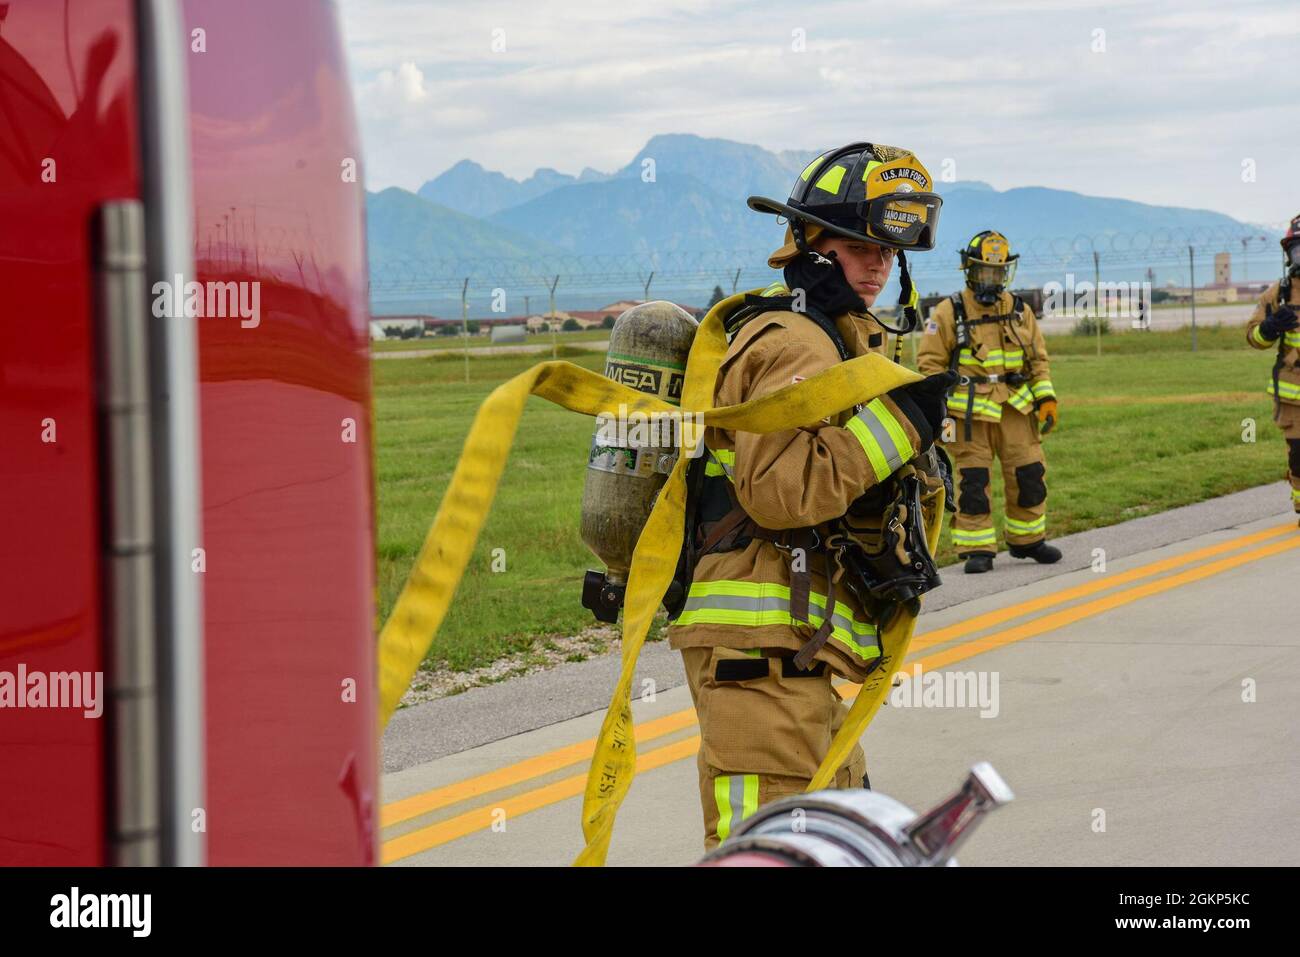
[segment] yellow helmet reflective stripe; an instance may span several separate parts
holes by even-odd
[[[814,186],[832,194],[838,194],[847,169],[842,165],[837,164],[825,172],[817,181]]]

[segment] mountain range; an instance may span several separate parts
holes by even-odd
[[[779,245],[783,232],[773,217],[749,211],[744,200],[754,194],[784,200],[795,178],[817,152],[794,150],[775,152],[753,145],[680,133],[653,136],[624,167],[607,174],[586,167],[578,177],[543,168],[521,182],[465,159],[422,185],[415,194],[394,187],[367,195],[369,251],[377,311],[391,311],[393,276],[472,275],[493,283],[488,273],[551,272],[584,276],[583,290],[590,302],[635,293],[617,276],[600,289],[598,275],[622,274],[608,265],[611,258],[630,264],[622,271],[657,268],[673,274],[662,262],[667,257],[681,275],[683,262],[728,263],[744,269],[745,286],[768,282],[765,253]],[[1129,250],[1157,238],[1189,234],[1223,245],[1222,237],[1259,233],[1259,229],[1210,210],[1158,206],[1036,186],[999,190],[977,180],[934,184],[944,199],[937,250],[912,258],[917,275],[942,286],[956,270],[955,250],[982,228],[999,228],[1026,254],[1021,281],[1038,269],[1060,273],[1064,267],[1092,270],[1090,236],[1102,247],[1103,270],[1145,271],[1147,264]],[[654,287],[660,297],[712,289],[713,276]],[[1184,275],[1170,262],[1168,276]],[[718,268],[718,281],[735,270]],[[1109,265],[1110,237],[1117,237]]]

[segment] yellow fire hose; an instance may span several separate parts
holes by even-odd
[[[480,406],[447,490],[406,583],[379,637],[380,728],[384,728],[433,642],[468,563],[494,497],[527,397],[532,394],[586,415],[616,415],[621,403],[628,414],[700,414],[705,426],[761,433],[800,428],[922,377],[878,354],[858,357],[761,398],[719,409],[712,406],[713,390],[727,344],[720,316],[746,294],[741,293],[716,305],[701,323],[690,351],[680,409],[563,360],[543,362],[497,387]],[[630,694],[635,665],[654,616],[676,570],[685,522],[685,470],[694,448],[685,448],[657,499],[635,548],[626,588],[622,632],[622,670],[597,740],[583,803],[584,847],[574,864],[603,865],[617,812],[635,776],[635,744]],[[860,691],[808,790],[819,790],[829,783],[887,694],[912,635],[916,617],[903,612],[882,635],[882,661]],[[932,551],[937,547],[944,506],[941,490],[926,519]],[[702,442],[703,428],[681,430],[687,442]]]

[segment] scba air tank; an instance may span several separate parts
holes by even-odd
[[[628,423],[598,421],[589,450],[582,505],[581,534],[584,541],[605,566],[606,572],[588,571],[584,581],[582,602],[600,621],[615,622],[622,602],[634,549],[658,494],[676,462],[677,449],[667,428],[631,429]],[[628,387],[653,395],[672,405],[680,404],[687,360],[698,324],[684,309],[665,301],[652,301],[629,308],[617,320],[611,332],[604,375]],[[648,437],[656,444],[642,444],[636,439]]]

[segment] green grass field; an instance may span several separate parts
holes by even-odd
[[[1050,337],[1054,381],[1061,398],[1062,427],[1047,438],[1050,537],[1106,525],[1277,480],[1285,475],[1285,447],[1270,419],[1270,400],[1264,393],[1271,357],[1247,348],[1241,327],[1198,330],[1198,353],[1191,353],[1188,332],[1123,333],[1105,336],[1100,359],[1092,337]],[[580,502],[593,420],[533,398],[525,411],[491,515],[430,657],[430,664],[459,670],[482,666],[505,654],[529,650],[540,636],[573,634],[593,621],[579,601],[583,571],[599,565],[578,537]],[[381,620],[389,614],[444,492],[476,408],[493,387],[543,357],[517,355],[473,358],[467,385],[461,358],[449,355],[374,364],[377,459],[379,608]],[[561,357],[594,371],[603,369],[603,355],[561,347]],[[1242,442],[1243,419],[1257,420],[1258,442]],[[492,549],[505,549],[506,571],[492,572]],[[954,559],[946,531],[940,561]]]

